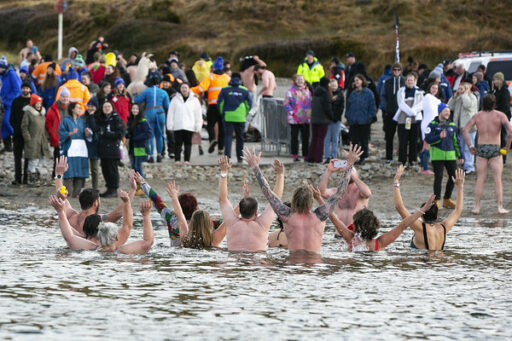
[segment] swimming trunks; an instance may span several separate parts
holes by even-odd
[[[484,158],[489,159],[496,157],[500,155],[500,147],[499,145],[489,144],[481,144],[477,146],[477,156]]]
[[[422,223],[424,240],[426,250],[429,250],[428,238],[427,235],[426,226],[424,222]],[[446,239],[446,228],[443,223],[439,224],[443,227],[444,233],[444,240],[442,245],[441,250],[444,250],[444,247]],[[418,249],[414,243],[414,235],[411,240],[410,247],[416,249]]]

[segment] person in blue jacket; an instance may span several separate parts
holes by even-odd
[[[362,147],[364,152],[361,156],[358,162],[361,165],[368,156],[368,146],[370,134],[370,129],[371,123],[376,119],[376,106],[373,92],[367,88],[367,82],[364,76],[358,73],[354,78],[354,91],[351,92],[347,102],[345,116],[350,127],[349,132],[350,141],[355,145],[356,144]]]
[[[57,75],[55,71],[56,65],[55,63],[52,63],[47,66],[46,76],[40,87],[38,92],[37,92],[39,96],[43,98],[43,105],[47,111],[55,103],[57,91],[61,83],[61,79],[59,75]]]
[[[9,151],[7,152],[12,152],[12,145],[11,136],[13,133],[13,129],[9,122],[10,118],[10,111],[13,100],[21,95],[21,86],[22,82],[12,65],[9,65],[4,55],[0,60],[0,74],[2,86],[0,92],[0,97],[4,107],[4,113],[1,130],[1,135],[4,145],[2,152]]]
[[[380,76],[377,82],[377,92],[380,98],[381,96],[382,98],[382,89],[386,80],[392,77],[392,65],[388,64],[384,67],[384,72],[382,76]],[[385,103],[382,103],[382,101],[380,101],[379,106],[380,109],[384,111],[385,109]]]
[[[85,139],[91,135],[90,129],[86,127],[84,118],[79,116],[81,112],[81,108],[79,103],[74,102],[69,104],[69,111],[70,115],[63,117],[59,126],[59,138],[61,155],[66,155],[69,168],[63,175],[64,182],[69,194],[73,197],[78,197],[85,184],[85,179],[89,177],[88,151]]]
[[[152,86],[145,90],[140,94],[134,94],[134,101],[137,103],[145,102],[145,116],[153,132],[153,136],[156,140],[157,158],[157,162],[161,162],[164,138],[165,124],[165,114],[168,110],[169,104],[169,97],[167,93],[158,87],[159,83],[159,79],[154,76],[150,78],[149,84]],[[154,154],[154,143],[153,138],[151,138],[149,148],[149,157],[148,162],[153,164],[154,160],[153,156]]]
[[[144,175],[142,167],[142,163],[147,160],[147,152],[149,148],[149,141],[153,135],[152,129],[145,117],[144,112],[140,112],[140,107],[136,103],[132,105],[128,120],[126,138],[129,139],[129,146],[128,150],[132,168],[144,178]]]
[[[440,75],[440,81],[439,85],[443,93],[443,98],[446,103],[453,95],[453,92],[450,84],[443,72],[443,64],[439,64],[434,68],[433,72]],[[428,76],[431,78],[436,78],[431,75]]]

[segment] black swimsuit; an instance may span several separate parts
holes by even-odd
[[[423,231],[424,241],[425,245],[427,250],[429,250],[429,246],[428,241],[426,226],[424,222],[422,222]],[[445,225],[441,223],[439,224],[443,227],[444,233],[444,239],[441,250],[445,249],[444,248],[445,243],[446,239],[446,227],[444,226]],[[417,249],[417,248],[414,243],[414,235],[411,241],[411,247]]]

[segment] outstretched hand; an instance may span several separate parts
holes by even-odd
[[[49,202],[52,207],[58,212],[64,211],[65,204],[63,200],[54,195],[51,195],[49,198]]]
[[[135,172],[134,177],[134,182],[135,180],[136,184],[140,184],[141,183],[143,179],[141,175],[137,172]]]
[[[223,157],[219,158],[218,163],[221,173],[228,173],[229,169],[230,169],[232,164],[229,162],[229,158],[226,156],[221,156]]]
[[[328,165],[328,172],[333,173],[341,170],[343,168],[338,168],[334,166],[334,164],[336,161],[340,161],[337,159],[331,159]]]
[[[137,188],[137,183],[135,179],[136,178],[136,174],[135,170],[132,169],[130,172],[129,176],[130,188],[131,190],[135,191]]]
[[[422,206],[420,210],[423,212],[425,212],[429,210],[433,205],[435,202],[435,194],[431,194],[426,203]]]
[[[455,173],[455,177],[452,177],[453,182],[458,186],[460,186],[464,184],[465,178],[465,172],[461,169],[457,169]]]
[[[179,186],[176,186],[174,179],[167,184],[166,190],[169,196],[174,199],[177,199],[179,194]]]
[[[284,165],[280,160],[276,159],[275,158],[274,163],[272,166],[276,173],[276,175],[279,175],[284,174]]]
[[[130,199],[128,193],[122,190],[120,190],[119,195],[120,199],[125,203],[129,203]]]
[[[60,156],[60,157],[56,159],[56,163],[55,170],[56,175],[63,175],[68,169],[67,157],[63,156]]]
[[[350,147],[349,152],[344,151],[345,158],[347,162],[347,166],[352,165],[359,160],[359,158],[363,153],[363,151],[361,147],[357,145],[352,145],[351,143]]]
[[[400,164],[397,169],[396,172],[394,180],[397,182],[399,181],[404,171],[404,169],[405,169],[403,164]]]
[[[313,194],[313,198],[316,200],[318,200],[322,198],[321,193],[318,187],[314,187],[313,185],[309,184],[309,188],[310,188]]]
[[[143,201],[142,201],[139,208],[140,211],[143,216],[148,215],[149,215],[151,209],[152,203],[151,205],[151,201],[147,200]]]
[[[247,161],[250,167],[253,168],[258,167],[261,155],[261,152],[258,153],[258,155],[256,155],[254,146],[251,153],[248,147],[244,147],[246,148],[243,151],[244,157]]]

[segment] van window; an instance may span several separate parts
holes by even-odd
[[[505,80],[512,80],[512,60],[507,60],[509,61],[491,61],[488,63],[486,72],[491,78],[495,73],[499,72],[501,72],[505,75]]]
[[[476,72],[479,65],[481,65],[481,62],[479,61],[474,61],[476,62],[471,62],[471,64],[470,64],[468,69],[467,72],[472,74],[472,73]]]

